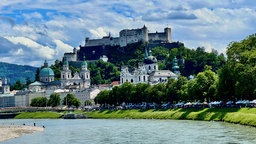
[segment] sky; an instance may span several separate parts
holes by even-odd
[[[123,29],[131,29],[142,28],[145,24],[150,32],[163,32],[164,28],[169,27],[172,29],[172,40],[184,43],[187,48],[195,49],[198,47],[205,47],[206,51],[216,50],[220,53],[225,53],[228,44],[233,41],[239,41],[256,32],[256,0],[157,0],[113,0],[109,1],[105,0],[1,0],[0,5],[0,61],[5,62],[23,65],[42,66],[45,60],[49,61],[49,64],[53,64],[56,59],[60,60],[65,52],[72,52],[74,47],[79,48],[80,45],[84,45],[85,37],[90,37],[90,39],[101,38],[109,33],[115,37],[119,37],[119,32]]]

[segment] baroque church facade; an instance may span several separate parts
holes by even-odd
[[[177,79],[179,74],[179,65],[178,67],[177,63],[173,64],[176,66],[175,73],[169,70],[158,70],[158,65],[156,57],[152,56],[152,54],[151,50],[147,47],[145,49],[145,55],[143,63],[138,64],[138,68],[135,68],[135,70],[131,72],[129,70],[127,66],[121,68],[120,80],[120,84],[122,84],[126,82],[129,82],[133,84],[142,83],[148,83],[154,85],[154,84],[163,83],[167,82],[169,78],[172,78]],[[177,62],[178,61],[173,61],[175,62]]]
[[[70,69],[69,70],[69,65],[68,61],[65,60],[63,63],[63,68],[62,68],[60,80],[55,80],[54,77],[55,76],[54,72],[48,65],[47,61],[44,62],[44,66],[43,67],[40,71],[39,76],[40,81],[34,81],[36,82],[30,84],[29,87],[29,91],[34,92],[40,92],[48,90],[65,89],[85,89],[90,87],[90,72],[87,68],[87,62],[85,61],[84,60],[81,64],[81,69],[80,73],[76,72],[72,75],[72,73]]]
[[[80,73],[76,72],[75,71],[73,78],[72,75],[71,70],[69,68],[69,64],[67,60],[65,60],[63,64],[63,70],[61,72],[61,88],[75,88],[73,89],[82,88],[89,88],[90,86],[90,72],[87,67],[87,62],[85,61],[83,61],[81,65],[81,69]]]

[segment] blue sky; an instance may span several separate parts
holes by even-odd
[[[84,44],[85,37],[96,38],[100,38],[106,35],[110,32],[113,36],[118,36],[120,30],[140,28],[145,24],[148,28],[150,32],[162,32],[165,27],[172,27],[172,37],[173,41],[181,41],[189,48],[205,47],[208,52],[214,49],[221,53],[225,53],[227,45],[233,41],[239,41],[256,32],[256,1],[252,0],[155,0],[112,0],[110,1],[100,0],[7,0],[1,0],[0,7],[0,61],[18,64],[36,66],[42,66],[45,59],[52,63],[57,59],[61,59],[64,52],[71,52],[73,48]]]

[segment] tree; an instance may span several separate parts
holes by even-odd
[[[207,69],[203,72],[198,73],[198,74],[195,79],[195,83],[193,87],[193,95],[195,96],[196,100],[205,101],[205,100],[209,101],[214,99],[214,95],[213,90],[215,93],[215,89],[212,88],[216,88],[215,83],[216,85],[217,76],[214,72],[208,69]]]
[[[186,77],[180,76],[179,76],[177,80],[173,79],[169,79],[167,84],[166,86],[167,90],[166,95],[165,102],[171,102],[175,101],[177,102],[179,100],[183,99],[182,94],[182,88],[187,82],[188,81]]]
[[[46,106],[48,102],[47,98],[45,97],[38,97],[33,99],[32,98],[30,106],[35,107],[46,107]]]
[[[60,99],[60,94],[56,93],[54,93],[50,95],[50,98],[48,104],[49,105],[53,107],[59,106],[60,105],[61,97]]]
[[[23,84],[20,80],[17,80],[15,84],[11,85],[11,90],[22,90],[27,87],[25,86],[27,85]]]
[[[40,73],[40,68],[37,68],[36,71],[35,77],[35,81],[40,81],[40,75],[39,77]]]
[[[231,98],[236,99],[247,99],[251,100],[255,98],[256,96],[256,62],[255,64],[256,58],[256,34],[254,34],[249,36],[245,39],[239,42],[233,42],[229,44],[227,52],[227,58],[228,56],[226,67],[222,68],[220,73],[224,75],[220,78],[218,85],[219,94],[224,89],[221,89],[222,84],[224,86],[231,83],[231,87],[227,88],[229,92],[225,91],[225,94],[232,94]]]
[[[68,93],[66,97],[64,97],[63,104],[63,105],[67,105],[68,107],[75,106],[77,108],[81,105],[81,101],[77,98],[76,98],[74,94],[69,93],[69,95]]]
[[[32,82],[28,76],[26,79],[26,85],[28,88],[29,84],[33,83]]]

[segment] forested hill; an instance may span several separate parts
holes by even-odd
[[[7,78],[10,83],[12,84],[16,82],[18,80],[25,83],[26,79],[27,78],[28,78],[32,81],[36,80],[35,79],[35,75],[37,68],[35,67],[23,65],[12,64],[1,62],[0,63],[0,78]]]

